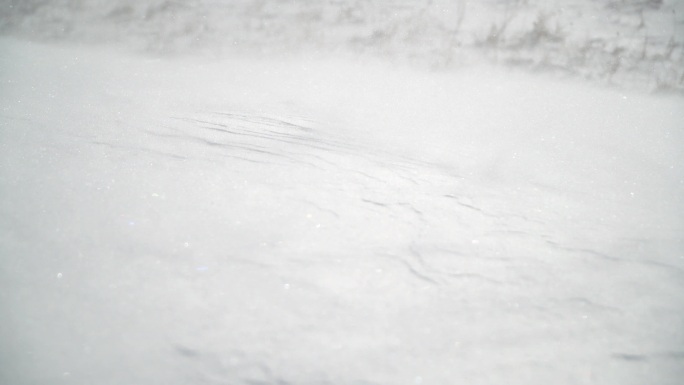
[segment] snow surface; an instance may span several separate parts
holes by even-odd
[[[162,57],[109,47],[35,43],[2,37],[0,59],[0,384],[679,384],[684,376],[684,114],[681,97],[622,91],[486,67],[437,72],[365,57],[311,53]]]

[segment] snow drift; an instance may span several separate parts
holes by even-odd
[[[130,47],[29,42],[5,37],[0,49],[0,382],[19,385],[40,383],[111,384],[593,384],[677,384],[684,375],[684,216],[684,111],[680,97],[610,89],[483,66],[436,72],[371,57],[308,50],[274,53],[252,50],[162,56],[130,51]],[[222,3],[132,3],[123,20],[145,17],[145,7],[188,7],[194,12],[226,6]],[[77,2],[22,2],[26,16],[12,21],[16,32],[52,5],[67,12]],[[168,29],[182,24],[161,22]]]

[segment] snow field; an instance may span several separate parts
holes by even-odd
[[[675,384],[682,378],[684,239],[682,103],[678,98],[612,91],[489,69],[434,74],[375,61],[294,56],[273,62],[249,55],[214,61],[198,58],[159,59],[97,48],[56,47],[5,39],[0,42],[1,113],[0,118],[0,307],[7,310],[0,329],[0,383],[191,384],[388,384],[452,383],[569,384]]]

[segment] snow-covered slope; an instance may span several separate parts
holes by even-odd
[[[483,68],[437,74],[371,60],[281,55],[276,62],[257,55],[161,59],[94,47],[58,47],[5,39],[0,41],[0,350],[0,383],[7,384],[535,384],[678,384],[684,376],[684,130],[681,98],[612,91]]]

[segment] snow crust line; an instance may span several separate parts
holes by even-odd
[[[428,73],[382,63],[294,58],[275,62],[240,56],[217,62],[196,58],[152,58],[92,47],[63,47],[0,39],[0,250],[0,383],[157,384],[510,384],[678,384],[682,376],[684,269],[684,165],[681,98],[612,91],[483,69],[451,73]]]
[[[187,1],[163,0],[64,0],[54,1],[32,0],[1,0],[0,32],[42,40],[116,44],[155,53],[207,54],[211,56],[225,56],[227,52],[259,52],[274,55],[285,53],[361,54],[367,57],[382,57],[441,70],[459,68],[484,62],[528,70],[584,78],[599,83],[652,91],[682,92],[684,87],[684,4],[675,0],[635,0],[625,1],[603,0],[533,0],[495,1],[435,0],[427,2],[400,0],[367,2],[359,0],[311,0],[286,2],[257,0],[195,0]]]

